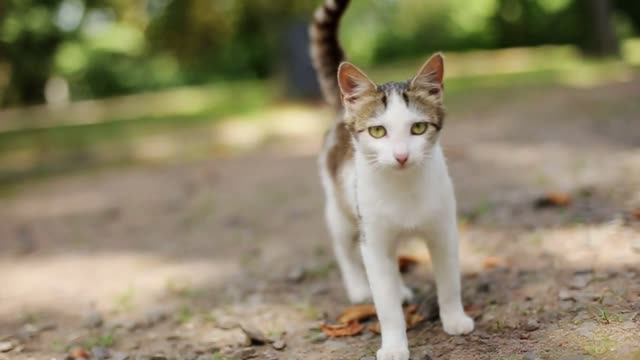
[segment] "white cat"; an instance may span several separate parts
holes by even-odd
[[[444,61],[441,54],[433,55],[410,81],[376,85],[354,65],[342,61],[343,56],[336,35],[339,18],[346,8],[349,0],[329,0],[316,12],[311,30],[312,56],[326,99],[342,111],[339,120],[327,134],[319,162],[322,181],[326,197],[326,218],[333,241],[333,247],[349,299],[356,304],[373,298],[381,326],[382,345],[377,354],[377,360],[408,360],[409,352],[402,301],[411,299],[413,293],[402,282],[396,258],[397,241],[407,236],[417,235],[426,239],[431,254],[438,295],[441,319],[445,332],[452,335],[466,334],[474,330],[473,320],[464,313],[462,307],[456,217],[456,202],[453,188],[439,141],[439,135],[444,123],[443,92]]]

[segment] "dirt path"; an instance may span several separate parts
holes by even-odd
[[[321,135],[314,133],[245,154],[186,164],[124,168],[59,178],[25,188],[2,199],[0,230],[0,352],[0,359],[62,359],[74,348],[94,349],[96,358],[105,347],[115,359],[220,359],[243,358],[272,359],[370,359],[379,345],[379,337],[368,332],[352,338],[326,339],[317,329],[324,318],[332,321],[348,305],[332,257],[322,217],[322,194],[316,174],[314,154]],[[434,288],[428,263],[417,267],[406,277],[420,295],[418,301],[428,320],[408,332],[414,359],[640,359],[640,222],[630,211],[640,207],[640,81],[588,89],[538,88],[506,94],[484,93],[450,111],[444,142],[459,199],[465,305],[476,318],[478,328],[471,336],[452,338],[444,334],[432,307]],[[537,209],[532,204],[538,196],[551,192],[569,193],[573,200],[568,207]],[[268,337],[285,341],[284,351],[269,345],[250,345],[239,325],[256,328]],[[488,270],[486,257],[496,257],[497,266]]]

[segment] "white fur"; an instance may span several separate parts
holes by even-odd
[[[417,235],[426,239],[431,255],[438,294],[441,318],[445,332],[452,335],[470,333],[474,327],[473,321],[464,313],[461,298],[455,199],[454,192],[441,148],[437,140],[431,144],[427,135],[411,135],[410,128],[415,121],[430,121],[413,108],[408,108],[399,96],[391,96],[385,113],[370,121],[370,125],[383,125],[388,135],[379,139],[372,138],[367,132],[359,133],[354,141],[355,159],[343,167],[337,185],[331,178],[326,169],[326,150],[320,157],[321,176],[326,196],[326,218],[333,240],[334,250],[349,299],[353,302],[363,302],[372,295],[381,325],[382,346],[377,355],[377,360],[409,360],[409,355],[402,301],[411,297],[411,292],[403,285],[396,258],[397,241],[408,235]],[[403,168],[394,158],[394,153],[409,153],[409,159]],[[353,238],[359,232],[361,237],[360,248],[366,275]],[[359,225],[349,221],[358,210],[360,217]],[[347,207],[339,205],[339,193],[346,202]],[[325,150],[330,148],[334,139],[330,137]],[[429,132],[436,130],[430,126]]]

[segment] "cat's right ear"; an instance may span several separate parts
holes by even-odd
[[[375,85],[367,76],[367,75],[354,65],[348,62],[342,62],[338,69],[338,82],[341,93],[341,97],[344,103],[353,103],[360,97],[370,91],[375,90]]]

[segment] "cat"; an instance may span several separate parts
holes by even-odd
[[[311,56],[325,100],[337,110],[339,119],[326,134],[318,163],[325,196],[325,215],[335,255],[349,300],[355,304],[373,299],[381,326],[382,345],[377,352],[377,360],[408,360],[409,352],[402,303],[414,297],[412,291],[403,284],[396,259],[397,240],[414,234],[425,238],[431,255],[437,290],[440,317],[445,332],[451,335],[466,334],[474,330],[474,321],[465,314],[462,306],[457,232],[456,203],[453,187],[439,140],[444,124],[443,92],[444,58],[439,52],[430,57],[413,78],[407,81],[376,84],[359,68],[346,61],[338,40],[339,21],[350,0],[326,0],[315,12],[310,28]]]

